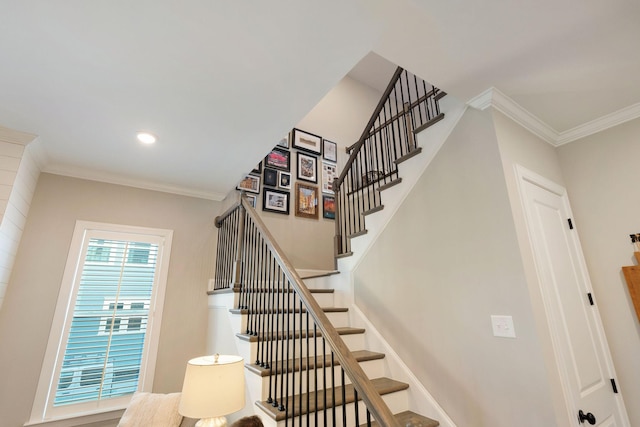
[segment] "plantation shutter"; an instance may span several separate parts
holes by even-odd
[[[77,290],[67,337],[61,363],[57,368],[57,376],[54,380],[55,393],[52,406],[59,406],[105,399],[130,394],[138,389],[143,352],[154,288],[157,280],[156,267],[158,259],[158,244],[141,241],[90,237],[87,242],[81,269],[76,279]]]

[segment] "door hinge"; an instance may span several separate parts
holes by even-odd
[[[618,390],[616,384],[615,379],[612,378],[611,380],[612,390],[613,388],[613,393],[617,394],[618,392]]]
[[[594,301],[591,293],[589,293],[587,294],[590,304],[591,305],[593,306],[594,305]]]
[[[572,223],[572,219],[570,218],[568,218],[567,221],[568,221],[569,229],[573,229],[574,228]]]

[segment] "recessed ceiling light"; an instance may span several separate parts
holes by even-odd
[[[152,144],[156,142],[157,138],[156,136],[148,132],[138,132],[137,134],[137,138],[141,143],[148,144]]]

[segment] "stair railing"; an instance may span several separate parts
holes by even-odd
[[[343,170],[333,184],[336,200],[335,240],[334,245],[336,257],[350,255],[350,238],[366,233],[364,216],[383,208],[379,192],[399,182],[397,165],[421,151],[415,140],[415,134],[443,118],[438,101],[446,93],[405,70],[398,67],[358,141],[346,149],[350,156]]]
[[[347,390],[353,387],[355,395],[354,414],[349,420],[357,427],[363,422],[370,426],[373,418],[382,426],[400,427],[392,413],[344,342],[249,202],[242,196],[240,201],[214,220],[219,229],[218,250],[214,290],[235,288],[239,292],[238,307],[247,313],[247,333],[258,343],[254,364],[271,371],[268,402],[283,413],[286,426],[304,425],[347,425]],[[363,401],[366,409],[365,417],[361,418],[358,400]],[[316,409],[312,413],[304,408],[324,408],[322,420]],[[345,376],[350,379],[351,385],[346,384]],[[317,385],[321,379],[323,386],[321,390]],[[336,375],[336,364],[341,369]],[[320,379],[317,368],[322,368]],[[292,397],[297,392],[297,401]]]

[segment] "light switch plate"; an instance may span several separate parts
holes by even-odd
[[[493,331],[493,335],[497,337],[516,338],[515,330],[513,322],[512,316],[502,315],[491,315],[491,319]]]

